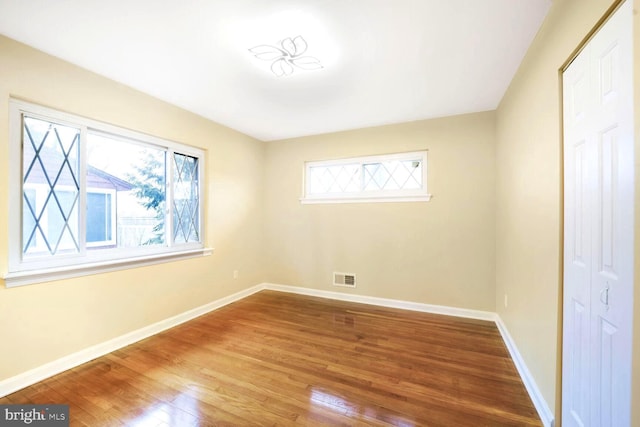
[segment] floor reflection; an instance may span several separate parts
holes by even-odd
[[[385,411],[381,413],[380,408],[362,407],[356,404],[350,402],[346,399],[336,394],[313,387],[310,394],[310,401],[313,405],[333,411],[354,419],[368,419],[384,421],[398,427],[414,427],[415,424],[405,419],[396,416]]]
[[[165,402],[155,404],[150,407],[141,415],[132,420],[126,422],[126,426],[137,427],[180,426],[197,426],[199,418],[194,414],[198,414],[198,399],[193,396],[193,391],[181,393],[171,403]]]

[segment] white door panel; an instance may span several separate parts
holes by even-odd
[[[631,337],[633,290],[633,221],[634,183],[632,78],[632,4],[627,0],[603,26],[563,74],[564,124],[564,256],[563,387],[563,426],[628,426],[630,422]]]
[[[564,410],[569,420],[567,424],[573,426],[585,426],[589,418],[589,396],[588,392],[589,366],[590,303],[591,259],[591,240],[590,185],[587,133],[585,129],[588,112],[588,58],[578,57],[564,74],[564,95],[566,111],[565,132],[565,227],[568,231],[565,236],[564,254],[565,266],[564,334],[563,353],[566,380],[563,382]]]

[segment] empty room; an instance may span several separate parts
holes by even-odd
[[[640,426],[640,235],[635,232],[640,219],[640,111],[640,0],[280,0],[90,1],[0,0],[0,426],[175,426],[332,425],[357,426]]]

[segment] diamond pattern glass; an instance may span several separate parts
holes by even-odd
[[[414,160],[396,160],[380,162],[314,166],[310,167],[308,171],[309,186],[308,190],[309,194],[338,194],[374,191],[405,190],[416,190],[422,188],[422,159]]]
[[[198,159],[190,156],[174,153],[173,158],[173,176],[174,180],[173,187],[174,243],[200,242],[199,214],[198,171]]]
[[[22,251],[24,257],[43,256],[67,253],[76,253],[80,251],[78,228],[79,220],[79,147],[80,129],[26,116],[23,122],[23,207],[22,216],[23,232]]]
[[[310,175],[310,194],[339,193],[347,193],[360,191],[361,176],[359,164],[342,164],[344,165],[324,166],[311,167],[309,171]]]
[[[388,161],[386,162],[363,164],[364,174],[364,191],[370,191],[391,190],[420,189],[422,186],[422,162],[419,160],[405,160],[401,161]]]

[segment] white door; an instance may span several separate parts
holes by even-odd
[[[633,301],[633,236],[634,166],[632,62],[632,2],[627,0],[603,26],[563,74],[564,138],[564,257],[562,416],[564,426],[622,427],[630,425],[631,360]]]

